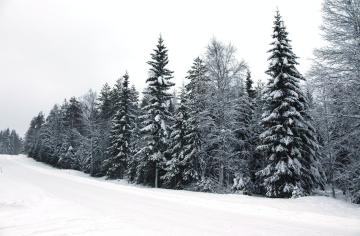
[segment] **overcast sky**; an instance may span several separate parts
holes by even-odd
[[[192,64],[194,58],[204,53],[205,47],[213,36],[225,43],[230,42],[236,46],[238,59],[245,59],[250,67],[254,81],[261,80],[266,81],[267,77],[264,73],[268,66],[266,51],[270,48],[272,29],[277,6],[288,30],[294,53],[300,57],[298,69],[304,75],[309,68],[313,49],[323,44],[318,29],[322,22],[321,13],[321,0],[268,0],[246,1],[242,0],[230,1],[183,1],[90,1],[64,0],[60,1],[40,0],[24,1],[12,0],[0,0],[0,130],[7,128],[14,129],[23,137],[32,118],[42,111],[47,115],[52,107],[73,96],[79,97],[84,94],[91,88],[99,93],[106,81],[111,87],[128,69],[131,84],[135,84],[139,92],[145,88],[150,54],[155,47],[160,33],[169,52],[169,69],[174,71],[174,81],[178,87]]]

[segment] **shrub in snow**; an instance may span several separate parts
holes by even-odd
[[[296,185],[293,189],[292,196],[291,198],[298,198],[304,196],[303,191]]]
[[[234,183],[232,187],[232,189],[233,193],[247,195],[251,195],[253,191],[254,187],[250,177],[245,177],[243,174],[237,173],[235,174],[235,178],[233,179]]]

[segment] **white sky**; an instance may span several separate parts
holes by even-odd
[[[26,133],[32,118],[42,111],[47,115],[55,103],[61,104],[63,100],[73,96],[78,97],[84,94],[91,88],[99,93],[106,81],[112,87],[117,79],[128,70],[131,82],[140,92],[145,88],[150,54],[155,47],[160,33],[163,35],[165,45],[169,50],[169,69],[174,71],[174,81],[178,87],[192,64],[194,58],[204,53],[205,47],[213,36],[225,43],[232,42],[238,49],[238,59],[245,59],[250,67],[253,81],[261,80],[266,81],[267,77],[264,73],[268,66],[266,50],[270,49],[272,27],[277,6],[288,30],[294,53],[300,57],[298,69],[304,75],[309,68],[313,48],[321,46],[322,42],[318,29],[322,22],[321,13],[321,0],[268,0],[246,1],[242,0],[230,1],[134,1],[80,1],[74,0],[66,1],[34,0],[30,1],[8,0],[0,0],[0,130],[7,128],[14,129],[22,136]]]

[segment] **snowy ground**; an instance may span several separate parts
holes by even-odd
[[[0,175],[0,236],[41,235],[45,236],[60,235],[201,235],[293,235],[328,235],[360,235],[360,207],[340,200],[320,196],[295,199],[272,199],[235,195],[223,195],[159,189],[143,188],[116,181],[106,181],[102,178],[91,178],[81,172],[55,169],[22,155],[16,156],[0,155],[0,167],[2,171]]]

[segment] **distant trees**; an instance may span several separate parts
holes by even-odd
[[[22,150],[23,146],[23,139],[17,134],[15,130],[10,130],[8,127],[7,129],[0,131],[0,154],[18,155]]]

